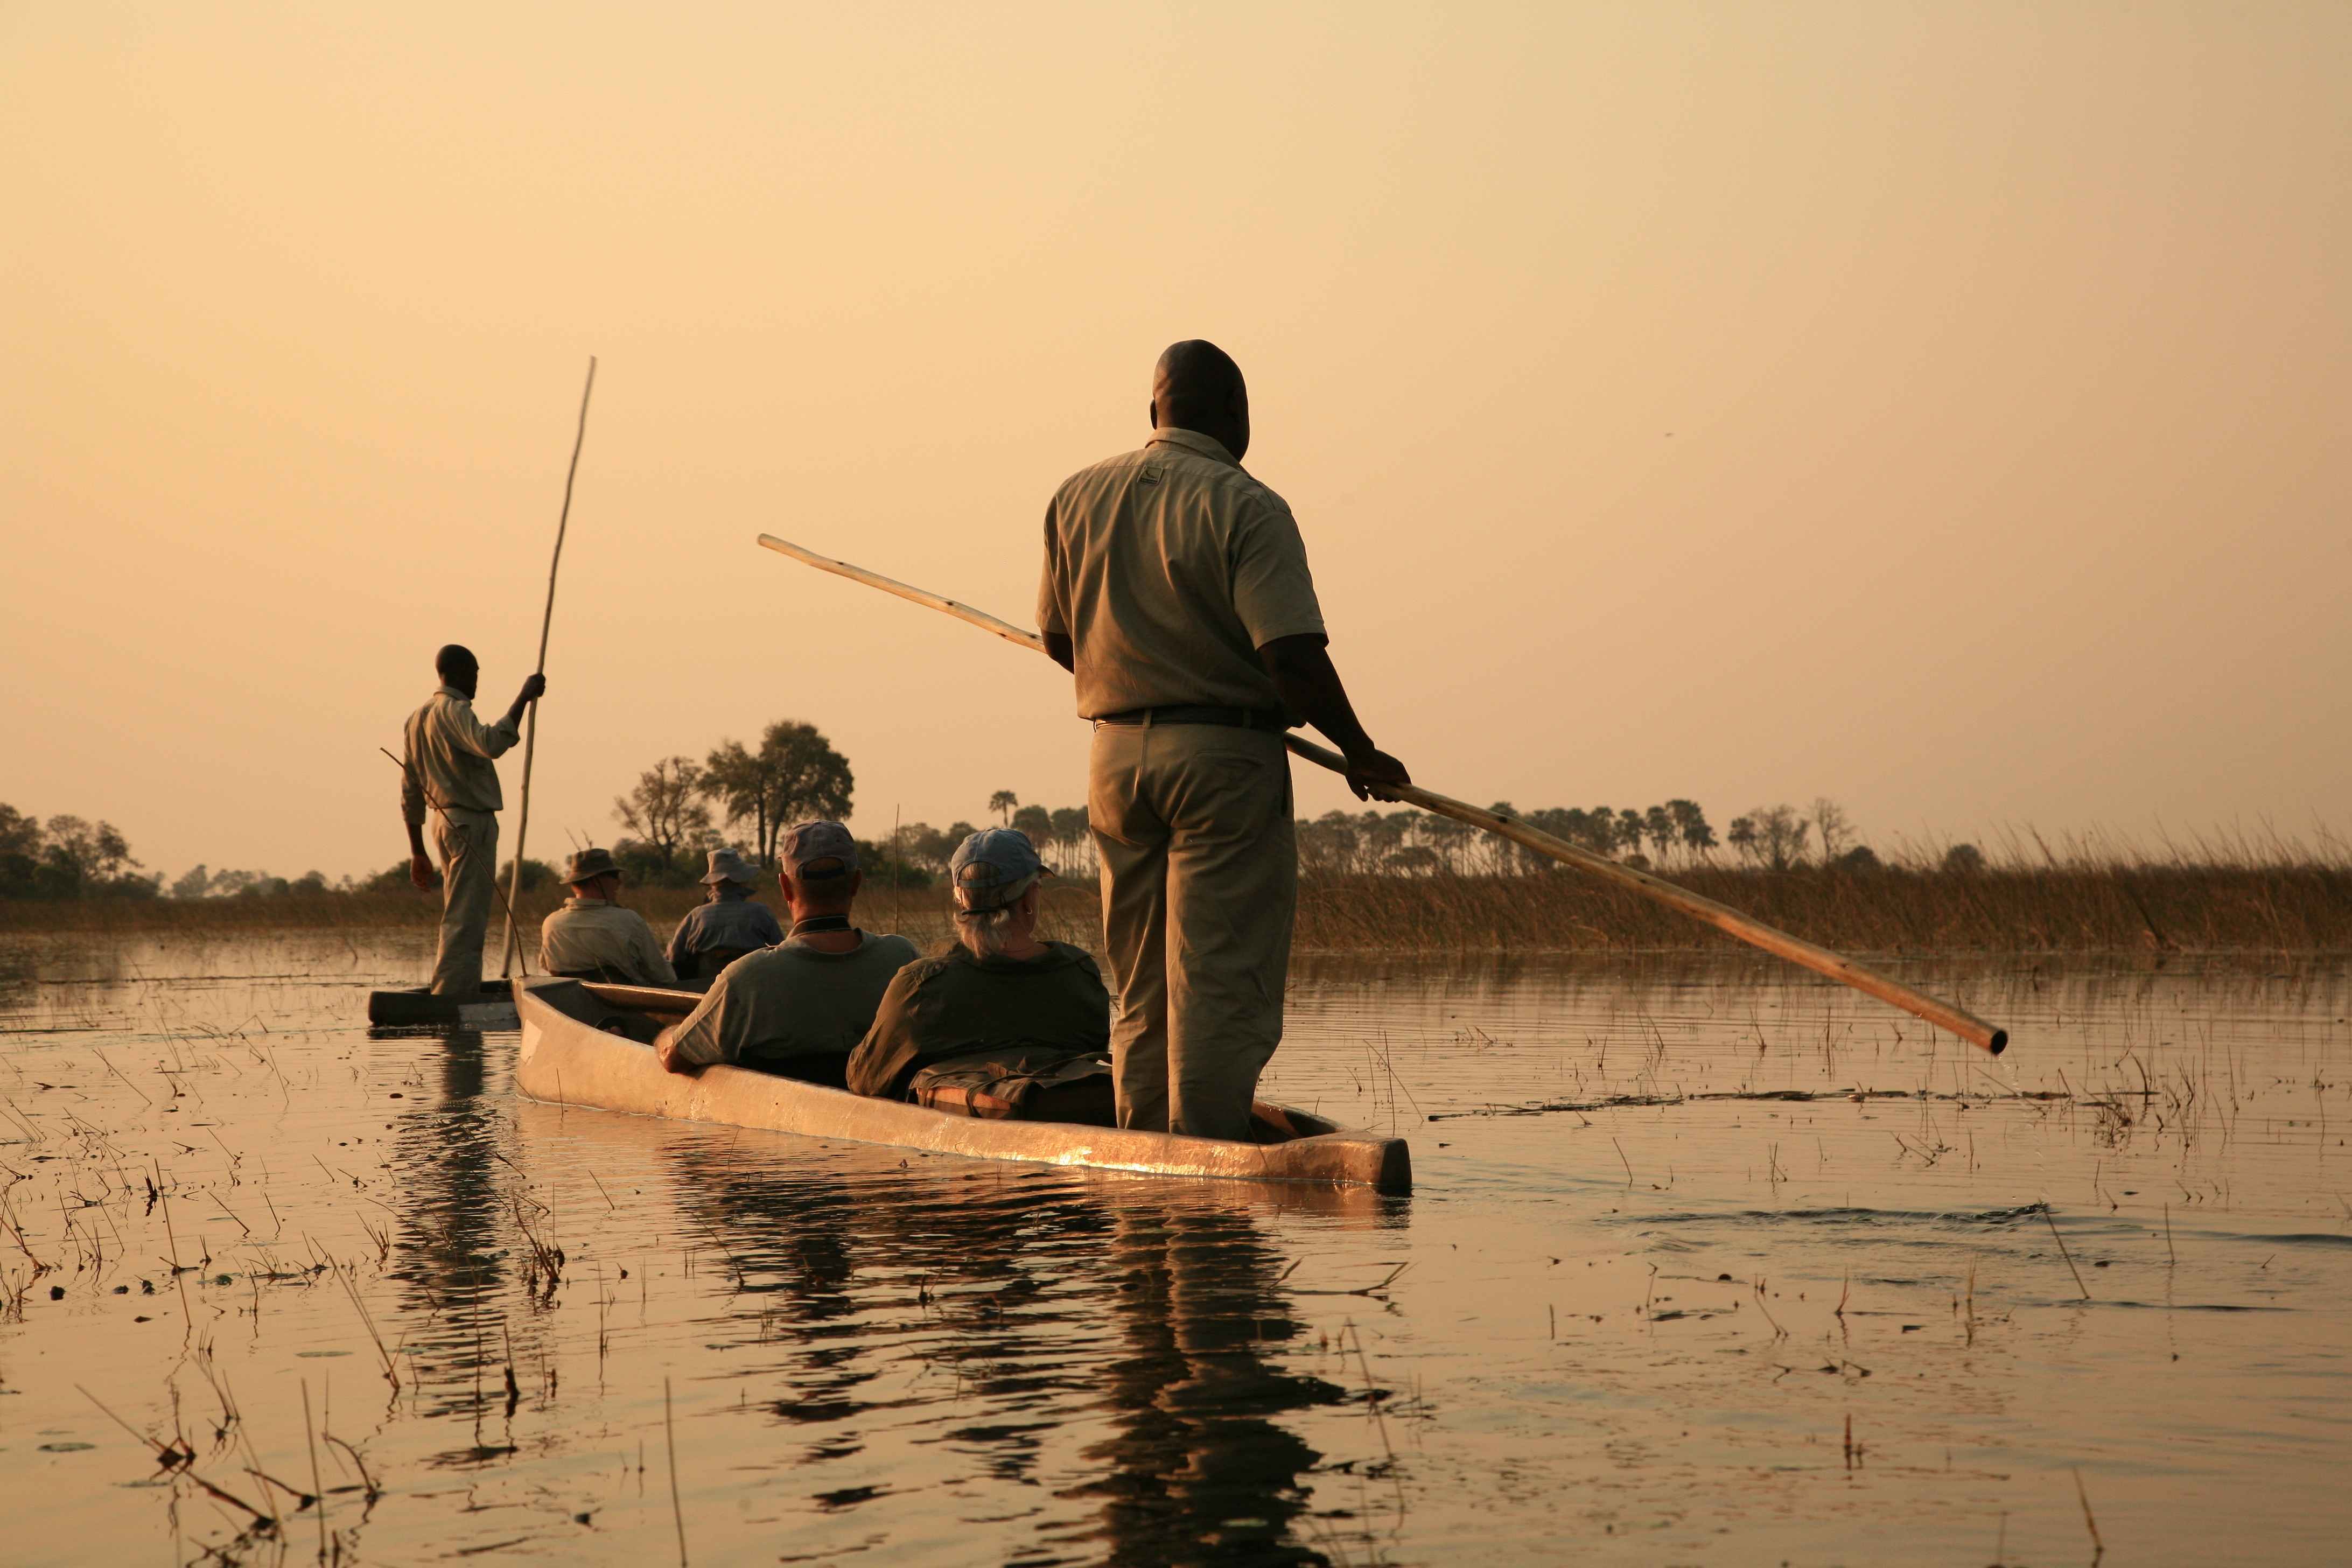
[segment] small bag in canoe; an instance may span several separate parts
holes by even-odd
[[[950,1114],[975,1119],[1073,1123],[1108,1127],[1117,1125],[1112,1076],[1107,1053],[1041,1051],[1004,1052],[953,1058],[919,1068],[910,1081],[906,1098],[918,1104]]]

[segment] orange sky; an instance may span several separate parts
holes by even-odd
[[[554,627],[532,841],[614,836],[609,800],[651,762],[791,716],[818,724],[856,765],[860,829],[980,816],[995,788],[1055,805],[1082,800],[1085,739],[1064,676],[1034,656],[755,549],[765,530],[1029,621],[1042,504],[1067,472],[1141,441],[1149,364],[1171,338],[1213,337],[1250,374],[1258,429],[1249,463],[1300,515],[1343,668],[1371,732],[1433,788],[1479,802],[1633,805],[1688,795],[1721,823],[1750,805],[1834,795],[1882,846],[1900,836],[2347,823],[2351,710],[2352,8],[2336,5],[0,5],[0,504],[7,580],[3,801],[113,819],[149,865],[362,871],[400,858],[392,748],[445,640],[474,645],[495,707],[528,670],[583,361],[603,361]],[[1303,811],[1343,803],[1338,784],[1300,773]]]

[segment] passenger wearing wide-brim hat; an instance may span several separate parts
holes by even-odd
[[[562,879],[573,895],[542,921],[541,963],[549,973],[621,984],[667,986],[677,984],[677,975],[643,917],[616,902],[625,878],[609,849],[592,847],[572,854]]]
[[[681,978],[713,978],[730,963],[749,953],[783,942],[786,934],[772,910],[754,899],[760,872],[733,847],[708,851],[708,871],[699,880],[710,889],[709,901],[688,912],[671,936],[667,957]]]

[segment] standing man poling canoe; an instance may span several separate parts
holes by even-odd
[[[498,814],[504,804],[494,760],[519,742],[522,711],[545,689],[545,678],[537,672],[528,678],[509,710],[493,725],[482,725],[471,707],[478,679],[478,662],[467,647],[452,644],[440,648],[434,663],[443,684],[406,722],[402,806],[410,848],[412,882],[422,890],[433,888],[434,870],[422,835],[428,809],[433,813],[436,838],[443,860],[445,904],[431,990],[435,994],[471,994],[481,988],[484,938],[495,895]]]
[[[1284,731],[1310,722],[1343,751],[1358,798],[1393,798],[1383,787],[1411,782],[1402,763],[1377,749],[1356,718],[1331,658],[1300,535],[1286,502],[1239,468],[1251,438],[1245,384],[1237,364],[1212,342],[1189,340],[1168,348],[1155,369],[1147,447],[1085,469],[1064,483],[1048,508],[1038,623],[1049,654],[1076,675],[1078,714],[1094,721],[1087,810],[1103,864],[1105,941],[1118,995],[1112,1044],[1121,1126],[1245,1140],[1257,1079],[1279,1041],[1297,883],[1295,826]]]

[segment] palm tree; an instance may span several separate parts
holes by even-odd
[[[1073,867],[1083,867],[1088,875],[1095,874],[1096,869],[1093,843],[1086,807],[1055,808],[1051,815],[1053,835]]]
[[[1011,813],[1021,805],[1015,794],[1008,790],[999,790],[990,796],[987,809],[999,812],[1005,826],[1011,826]]]

